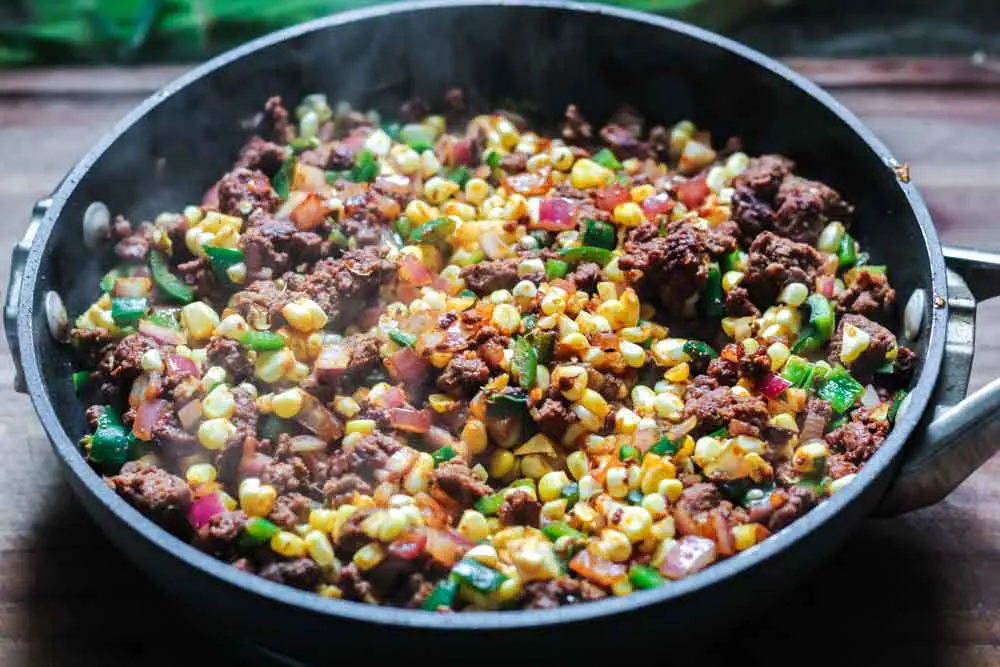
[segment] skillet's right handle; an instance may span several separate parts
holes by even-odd
[[[895,480],[877,510],[881,515],[896,515],[931,505],[942,499],[1000,449],[1000,378],[996,378],[984,387],[966,396],[974,349],[976,301],[1000,295],[1000,254],[962,248],[944,247],[944,253],[949,269],[948,281],[950,318],[947,324],[946,349],[937,390],[929,408],[934,410],[918,442],[911,444]]]
[[[15,369],[14,390],[23,393],[28,393],[22,369],[18,341],[17,320],[21,298],[21,284],[26,261],[39,225],[52,203],[50,197],[36,202],[29,225],[20,241],[13,247],[11,260],[10,277],[4,305],[4,326],[6,338]]]

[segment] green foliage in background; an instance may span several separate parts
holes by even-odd
[[[0,66],[79,63],[109,63],[198,60],[270,31],[335,12],[379,4],[382,0],[21,0],[23,7],[7,18],[0,11]],[[771,4],[768,0],[605,0],[606,4],[681,17],[711,28],[722,29]]]

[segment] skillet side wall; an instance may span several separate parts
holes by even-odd
[[[933,293],[930,253],[914,215],[890,168],[836,115],[776,73],[691,36],[605,14],[549,8],[456,6],[425,11],[387,12],[364,21],[321,29],[248,53],[166,98],[116,140],[76,185],[45,248],[32,296],[34,330],[44,331],[41,298],[51,288],[63,295],[70,314],[78,313],[95,298],[102,264],[83,245],[79,221],[86,206],[96,198],[136,222],[199,200],[205,188],[227,170],[244,138],[236,121],[258,112],[267,96],[280,93],[291,107],[300,94],[322,90],[333,101],[348,98],[357,109],[373,106],[389,117],[414,93],[437,101],[448,85],[463,85],[473,99],[532,101],[532,116],[546,125],[555,125],[567,103],[575,102],[596,125],[622,103],[631,103],[652,122],[675,122],[683,117],[712,132],[717,146],[732,134],[744,137],[747,153],[780,152],[796,158],[800,173],[835,186],[857,207],[855,233],[878,264],[887,264],[902,300],[918,287]],[[80,478],[82,462],[77,455],[69,481],[110,537],[167,591],[205,613],[222,612],[233,629],[267,644],[322,654],[330,649],[330,631],[373,639],[366,644],[396,652],[395,640],[428,645],[441,639],[437,631],[390,630],[275,602],[207,575],[167,553],[173,546],[164,534],[162,549],[128,526]],[[718,620],[751,600],[766,600],[831,550],[880,497],[892,473],[890,464],[846,507],[822,526],[742,576],[731,577],[652,609],[612,619],[618,627],[687,630],[705,613]],[[67,380],[71,355],[45,335],[31,341],[62,429],[74,440],[84,433],[83,410]],[[545,635],[587,631],[582,622],[545,629]],[[543,630],[518,630],[526,640]],[[606,618],[585,622],[591,625],[612,623]]]

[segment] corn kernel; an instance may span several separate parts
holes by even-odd
[[[477,178],[471,178],[466,183],[464,188],[466,199],[469,203],[477,206],[483,203],[490,194],[490,187],[485,180]]]
[[[285,305],[281,312],[292,328],[304,333],[310,333],[320,330],[326,325],[328,318],[326,314],[316,302],[308,298],[301,298]]]
[[[695,446],[694,457],[695,461],[699,466],[704,467],[716,461],[722,455],[724,448],[722,444],[718,439],[709,436],[705,436],[698,439]]]
[[[553,167],[560,171],[568,171],[573,166],[575,158],[570,148],[563,145],[551,147],[551,159]]]
[[[732,527],[731,531],[734,539],[734,545],[737,551],[743,551],[753,546],[756,542],[756,524],[743,524]]]
[[[552,373],[551,383],[558,387],[566,399],[572,401],[580,400],[587,388],[588,379],[586,370],[583,367],[574,365],[558,366]]]
[[[306,364],[297,361],[292,363],[290,369],[285,374],[285,378],[293,382],[300,383],[308,377],[310,373],[310,367]]]
[[[589,465],[586,454],[581,451],[575,451],[566,456],[566,462],[567,468],[575,480],[580,480],[589,472]]]
[[[426,181],[424,185],[424,196],[427,201],[434,205],[438,205],[442,204],[452,196],[457,193],[460,188],[459,184],[449,179],[446,179],[438,176],[434,176]]]
[[[641,506],[627,506],[622,509],[622,515],[617,527],[632,543],[640,542],[648,535],[652,526],[652,518],[649,512]]]
[[[667,510],[666,502],[664,496],[658,493],[648,493],[643,498],[641,505],[649,514],[652,518],[662,517],[666,514]]]
[[[578,495],[581,500],[587,500],[602,492],[601,484],[589,474],[586,474],[578,480]]]
[[[147,372],[160,372],[163,368],[163,364],[162,357],[158,349],[152,348],[147,350],[142,354],[140,362],[143,370]]]
[[[613,217],[614,221],[623,226],[628,227],[636,227],[642,224],[646,221],[645,216],[639,204],[630,201],[619,204],[614,208]]]
[[[636,203],[640,203],[644,200],[655,195],[656,191],[652,185],[646,184],[645,184],[631,188],[630,195],[631,200]]]
[[[296,416],[302,408],[303,402],[303,392],[297,388],[292,388],[274,395],[271,402],[273,412],[279,417],[286,419],[290,419]]]
[[[571,482],[565,472],[559,471],[554,471],[545,474],[540,479],[538,483],[538,491],[539,499],[544,502],[548,502],[559,498],[562,489]]]
[[[671,367],[691,359],[683,349],[688,340],[677,338],[665,338],[653,344],[652,349],[652,353],[655,360],[660,366]]]
[[[840,222],[832,221],[823,229],[817,242],[817,247],[821,252],[830,253],[836,253],[840,245],[845,233],[845,226]]]
[[[458,525],[458,532],[468,540],[475,543],[487,538],[490,533],[488,524],[484,515],[475,510],[470,509],[465,511],[462,515]]]
[[[521,460],[521,472],[527,477],[534,480],[539,480],[553,469],[543,456],[535,454],[525,455]]]
[[[825,443],[820,440],[813,440],[800,446],[796,449],[792,458],[792,465],[796,472],[807,474],[816,472],[821,468],[824,463],[829,451]]]
[[[597,392],[589,388],[584,390],[580,399],[580,403],[599,418],[603,420],[607,415],[609,411],[609,406],[606,400]]]
[[[664,377],[667,381],[676,383],[687,381],[690,375],[690,368],[688,362],[682,362],[667,371],[664,375]]]
[[[240,506],[248,516],[266,516],[270,513],[277,496],[277,492],[274,486],[267,484],[261,484],[258,478],[250,477],[244,479],[239,486],[238,493]]]
[[[214,450],[222,449],[225,445],[226,440],[236,432],[236,428],[228,419],[222,418],[214,418],[202,422],[199,426],[197,435],[200,443],[207,449]]]
[[[566,307],[566,293],[562,290],[557,288],[552,290],[542,298],[541,307],[544,314],[549,315],[558,315],[565,311]]]
[[[324,532],[317,530],[312,530],[305,535],[303,540],[310,557],[321,567],[328,567],[334,564],[335,558],[332,545]]]
[[[795,418],[792,414],[786,413],[781,413],[772,417],[769,421],[770,424],[777,428],[798,433],[798,426]]]
[[[272,550],[281,555],[290,558],[303,556],[306,552],[306,543],[297,535],[291,532],[283,530],[272,536],[270,543]]]
[[[657,491],[659,493],[663,495],[672,503],[677,501],[683,492],[683,483],[677,479],[666,479],[661,482]]]
[[[203,418],[208,419],[214,419],[219,418],[228,419],[232,417],[235,409],[235,399],[230,389],[225,384],[220,384],[215,387],[203,398],[201,406],[201,413]]]
[[[296,361],[292,352],[288,348],[283,348],[278,350],[261,352],[258,353],[255,365],[255,375],[264,382],[273,383],[279,380],[292,368]]]
[[[336,520],[336,514],[335,510],[318,508],[311,510],[309,517],[309,524],[311,528],[327,533],[332,533]]]
[[[516,307],[510,304],[504,303],[498,305],[494,308],[491,320],[502,333],[509,334],[518,330],[520,326],[520,314]]]
[[[189,466],[185,473],[186,481],[192,486],[196,486],[214,481],[217,476],[217,470],[212,464],[206,463],[200,463]]]
[[[622,434],[633,434],[637,429],[641,418],[633,411],[627,408],[623,407],[617,410],[615,414],[615,432]]]
[[[806,285],[800,282],[793,282],[786,285],[782,290],[778,298],[778,300],[791,306],[800,306],[806,301],[809,291]]]
[[[515,457],[510,451],[499,449],[492,454],[489,470],[491,476],[495,478],[503,478],[510,474],[513,469],[515,461]]]
[[[601,557],[614,562],[623,562],[629,559],[632,553],[632,547],[631,542],[627,536],[618,530],[610,529],[606,529],[601,532],[600,539],[596,546],[596,550]]]
[[[722,277],[721,285],[723,290],[727,292],[740,285],[745,276],[744,272],[736,271],[727,271]]]
[[[360,411],[360,406],[353,398],[346,396],[337,396],[334,401],[334,409],[340,414],[346,417],[352,417]]]
[[[678,420],[682,416],[684,405],[684,401],[675,394],[666,392],[655,395],[654,405],[657,415],[662,418],[674,421]]]
[[[852,363],[870,346],[871,336],[865,331],[849,323],[844,322],[843,331],[842,345],[839,356],[840,361],[846,365]]]
[[[406,514],[400,509],[396,508],[391,508],[386,513],[384,518],[378,526],[378,539],[383,542],[391,542],[401,535],[408,528],[408,522]]]
[[[605,484],[609,494],[615,498],[622,498],[626,496],[629,490],[627,482],[627,472],[625,468],[617,466],[609,469],[606,473]]]
[[[612,171],[587,158],[583,158],[573,163],[571,171],[571,182],[573,187],[583,189],[601,187],[609,183],[613,179],[614,175]]]
[[[208,305],[200,301],[185,305],[181,311],[181,317],[182,323],[190,336],[196,340],[209,338],[220,323],[217,313]]]
[[[640,368],[646,363],[646,354],[644,349],[640,346],[632,342],[623,339],[619,344],[619,349],[626,364],[631,367],[636,368]]]
[[[364,571],[370,570],[379,564],[385,557],[385,552],[379,543],[373,542],[363,547],[356,552],[352,559],[353,563],[360,569]]]
[[[242,316],[234,313],[226,316],[215,329],[215,334],[219,335],[232,339],[238,339],[244,334],[250,331],[250,326]]]
[[[421,199],[414,199],[409,202],[404,211],[405,216],[412,225],[421,225],[432,220],[440,217],[440,213],[438,209],[429,205]]]
[[[656,394],[652,389],[644,385],[635,385],[631,392],[631,396],[633,404],[633,408],[640,416],[648,416],[652,414],[654,410]]]

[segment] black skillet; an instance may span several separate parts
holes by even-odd
[[[652,636],[669,643],[707,622],[720,630],[748,604],[770,599],[830,553],[859,521],[879,507],[896,514],[938,501],[1000,445],[1000,380],[965,398],[972,353],[976,301],[999,293],[1000,258],[982,252],[942,248],[917,188],[899,178],[892,155],[849,111],[802,77],[749,48],[679,22],[607,7],[559,2],[435,2],[398,4],[333,16],[263,37],[196,68],[141,104],[94,146],[46,201],[40,203],[24,240],[15,248],[5,316],[7,338],[19,366],[18,389],[28,392],[77,496],[113,542],[204,627],[303,660],[327,662],[357,651],[368,656],[434,658],[447,646],[472,646],[470,657],[496,650],[509,657],[607,643],[600,637]],[[855,230],[876,263],[888,265],[902,305],[910,302],[920,364],[908,403],[889,438],[852,484],[797,522],[754,549],[659,590],[549,611],[433,614],[326,599],[242,573],[167,534],[114,495],[84,461],[75,443],[84,430],[83,409],[69,382],[70,353],[47,333],[45,302],[50,290],[61,296],[70,314],[79,312],[94,299],[102,265],[100,254],[85,246],[81,222],[86,207],[97,200],[137,221],[200,199],[205,186],[228,168],[244,138],[235,121],[252,115],[270,94],[292,100],[315,90],[390,115],[413,94],[437,100],[452,83],[462,85],[478,99],[531,101],[536,120],[553,126],[568,102],[576,103],[593,119],[606,118],[620,103],[632,103],[652,121],[668,122],[688,117],[718,137],[742,136],[749,153],[778,152],[794,157],[803,173],[831,184],[857,206]]]

